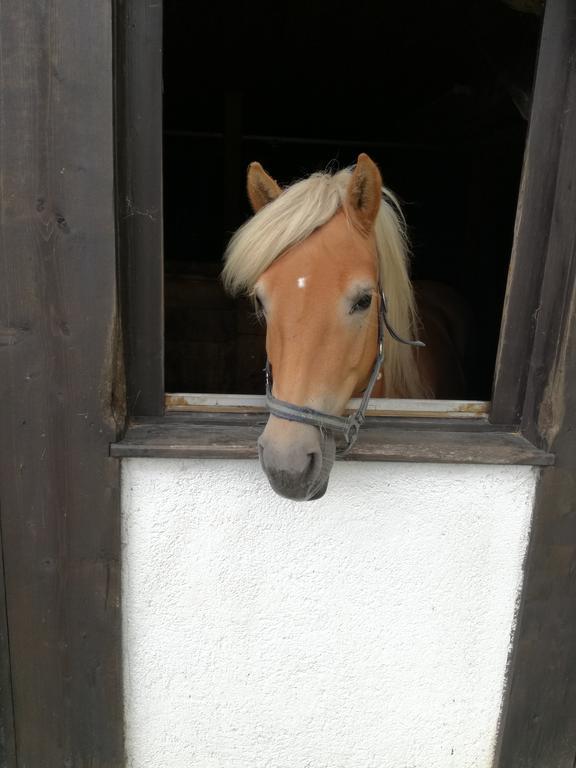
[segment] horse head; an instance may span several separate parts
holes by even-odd
[[[392,194],[383,189],[379,169],[367,155],[361,154],[354,169],[346,169],[335,174],[316,174],[283,190],[256,162],[248,170],[248,193],[255,215],[234,236],[227,250],[224,281],[231,292],[248,291],[253,297],[257,311],[266,322],[266,348],[273,379],[273,398],[311,412],[337,416],[343,414],[351,397],[362,392],[368,381],[379,373],[373,369],[378,358],[379,316],[382,284],[386,285],[392,303],[391,320],[400,333],[409,336],[414,332],[415,320],[413,296],[407,270],[403,221]],[[278,494],[296,500],[318,499],[325,493],[335,456],[335,435],[321,422],[315,425],[272,413],[258,442],[260,461],[271,485]],[[411,348],[389,347],[380,390],[388,395],[419,394],[420,383]]]

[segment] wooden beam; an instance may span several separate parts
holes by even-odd
[[[466,419],[486,419],[490,411],[490,403],[485,401],[418,400],[414,399],[373,398],[369,401],[366,416],[399,416],[426,418],[432,417]],[[204,412],[237,413],[241,412],[262,413],[267,412],[265,395],[238,395],[194,393],[170,393],[165,396],[166,410],[170,412]],[[360,398],[354,398],[349,403],[345,413],[353,413],[360,406]]]
[[[509,674],[508,688],[502,718],[497,768],[573,768],[576,763],[576,480],[576,289],[572,285],[571,324],[563,342],[559,362],[555,370],[553,392],[554,419],[551,423],[551,448],[556,456],[556,465],[543,471],[536,493],[531,540],[525,571],[522,599]]]
[[[557,411],[554,390],[557,385],[558,367],[562,365],[566,323],[573,311],[572,294],[576,277],[576,68],[573,55],[576,50],[576,2],[553,1],[558,5],[572,8],[572,17],[566,17],[564,27],[571,32],[570,55],[566,59],[566,79],[559,164],[554,192],[554,201],[547,248],[545,269],[543,275],[534,334],[534,340],[522,416],[522,431],[531,440],[543,446],[550,444],[550,435],[564,420],[564,414]]]
[[[6,597],[4,571],[4,561],[1,529],[0,525],[0,765],[6,768],[17,768],[14,723],[13,698],[10,662],[10,646],[6,606]]]
[[[162,161],[162,2],[142,2],[138,0],[120,0],[117,5],[116,44],[117,83],[116,106],[117,130],[117,186],[121,289],[127,377],[127,398],[129,413],[136,418],[162,415],[164,406],[164,327]]]
[[[114,181],[112,4],[77,0],[20,0],[0,5],[0,80],[2,135],[0,146],[0,491],[0,505],[17,758],[19,767],[119,768],[124,765],[120,619],[119,462],[109,458],[109,444],[117,438],[123,423],[123,400],[116,292]]]
[[[574,51],[574,22],[572,0],[548,0],[541,39],[515,227],[515,234],[496,365],[491,418],[494,423],[518,424],[521,419],[527,382],[530,375],[528,368],[540,306],[540,298],[555,197],[565,116],[565,104],[569,73],[567,64]]]
[[[557,45],[565,52],[564,71],[559,84],[566,83],[563,114],[559,128],[562,138],[546,264],[523,417],[523,430],[556,456],[555,466],[544,470],[536,492],[532,532],[502,720],[496,765],[500,768],[573,768],[576,764],[576,540],[576,216],[576,60],[576,6],[573,0],[547,0],[549,32],[556,30],[556,37],[548,40],[548,45]]]
[[[372,417],[363,427],[357,443],[346,460],[377,461],[399,461],[459,463],[512,464],[547,465],[553,463],[553,456],[536,448],[518,433],[495,429],[489,425],[467,421],[457,425],[454,420],[387,418]],[[118,457],[230,458],[257,458],[257,440],[266,422],[267,416],[231,414],[196,414],[194,418],[186,418],[186,414],[178,413],[153,422],[132,425],[122,440],[111,447],[112,455]]]

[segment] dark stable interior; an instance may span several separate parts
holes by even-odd
[[[282,186],[327,167],[337,169],[353,164],[359,152],[367,151],[380,167],[385,184],[399,195],[410,231],[413,280],[432,280],[448,284],[464,298],[472,317],[466,363],[467,398],[489,400],[510,256],[540,24],[537,2],[525,0],[465,2],[349,2],[234,5],[193,3],[188,0],[164,0],[164,189],[166,305],[166,388],[167,392],[263,393],[264,335],[247,300],[233,300],[225,295],[219,281],[223,253],[230,235],[251,214],[244,189],[247,163],[257,159]]]

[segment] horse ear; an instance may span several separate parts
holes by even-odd
[[[362,230],[367,234],[371,231],[380,207],[382,191],[382,181],[379,169],[370,157],[366,153],[361,153],[358,158],[348,186],[346,203],[347,207]]]
[[[276,181],[270,177],[258,162],[253,162],[249,165],[247,177],[247,191],[253,211],[256,213],[267,204],[275,199],[280,195],[282,191]]]

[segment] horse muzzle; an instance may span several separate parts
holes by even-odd
[[[333,436],[313,426],[284,420],[271,416],[265,429],[258,442],[260,462],[273,490],[279,495],[292,500],[315,500],[322,497],[326,491],[330,472],[334,462],[335,452],[335,444]]]

